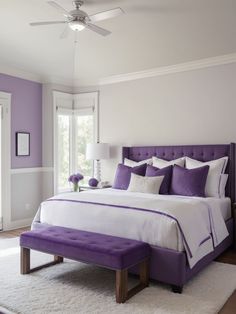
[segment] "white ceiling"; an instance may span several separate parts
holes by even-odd
[[[236,52],[236,0],[109,0],[87,0],[89,3],[81,8],[89,14],[121,6],[127,14],[96,24],[113,32],[108,38],[100,36],[88,30],[78,33],[78,43],[74,44],[74,34],[71,30],[68,39],[58,39],[64,28],[64,25],[45,26],[34,28],[29,26],[29,22],[49,20],[63,20],[63,16],[43,0],[0,0],[0,65],[5,64],[39,75],[42,79],[60,81],[71,84],[72,79],[79,80],[80,84],[87,85],[95,85],[100,78],[120,74],[138,71],[169,65]],[[72,8],[72,0],[55,0],[70,11]]]

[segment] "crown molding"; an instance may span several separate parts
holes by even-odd
[[[100,79],[99,85],[106,85],[135,80],[152,77],[165,75],[195,70],[201,69],[209,67],[222,65],[226,64],[235,63],[236,61],[236,53],[228,54],[209,58],[201,59],[193,61],[169,66],[165,66],[146,70],[142,71],[129,73],[125,74],[111,76]]]
[[[42,83],[45,84],[53,84],[65,86],[70,87],[72,88],[73,86],[73,79],[66,79],[59,76],[42,76]]]
[[[63,79],[65,78],[54,76],[45,76],[37,74],[32,73],[21,69],[17,67],[8,65],[6,64],[0,63],[0,74],[3,74],[31,81],[43,84],[55,84],[67,86],[73,86],[73,80]]]
[[[42,83],[42,79],[40,75],[35,74],[21,69],[13,66],[11,66],[4,64],[1,63],[0,66],[0,73],[3,74],[19,78],[27,80],[32,81],[39,83]]]
[[[236,62],[236,53],[231,53],[233,54],[228,54],[219,56],[192,61],[169,66],[158,67],[142,71],[128,73],[101,78],[98,82],[95,80],[91,81],[87,79],[86,80],[76,79],[66,79],[61,77],[53,76],[44,76],[26,71],[16,67],[0,63],[0,73],[12,76],[19,78],[44,84],[55,84],[73,87],[75,88],[80,87],[106,85],[118,83],[140,79],[158,76],[171,74],[201,69],[209,67],[222,65]]]

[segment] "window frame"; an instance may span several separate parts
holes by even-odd
[[[54,128],[54,152],[53,156],[54,162],[54,194],[59,193],[58,188],[58,160],[57,156],[58,148],[58,127],[57,122],[58,124],[57,116],[59,112],[63,115],[63,111],[67,115],[71,115],[72,122],[70,131],[72,135],[71,135],[70,139],[71,143],[70,148],[70,172],[72,172],[75,167],[75,159],[72,152],[75,147],[76,143],[75,139],[76,135],[76,125],[75,121],[76,115],[81,115],[81,113],[87,113],[93,111],[94,127],[94,142],[99,142],[99,136],[98,103],[99,92],[94,92],[75,94],[66,93],[55,91],[53,91],[53,104],[54,108],[53,112]],[[69,189],[64,190],[60,190],[61,193],[68,191]]]

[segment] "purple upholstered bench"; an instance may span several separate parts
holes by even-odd
[[[149,280],[149,267],[150,248],[148,244],[138,241],[121,238],[107,235],[89,232],[56,226],[52,226],[44,229],[30,231],[22,233],[20,238],[21,254],[21,274],[27,274],[48,266],[63,262],[63,257],[82,262],[94,264],[103,267],[116,270],[116,302],[123,303],[135,294],[148,286]],[[30,266],[30,249],[54,255],[54,261],[50,263],[31,269]],[[132,289],[128,291],[128,269],[135,265],[140,265],[140,281],[138,285]]]

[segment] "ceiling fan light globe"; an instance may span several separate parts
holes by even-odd
[[[72,21],[69,23],[69,27],[74,31],[82,31],[85,27],[85,25],[80,21]]]

